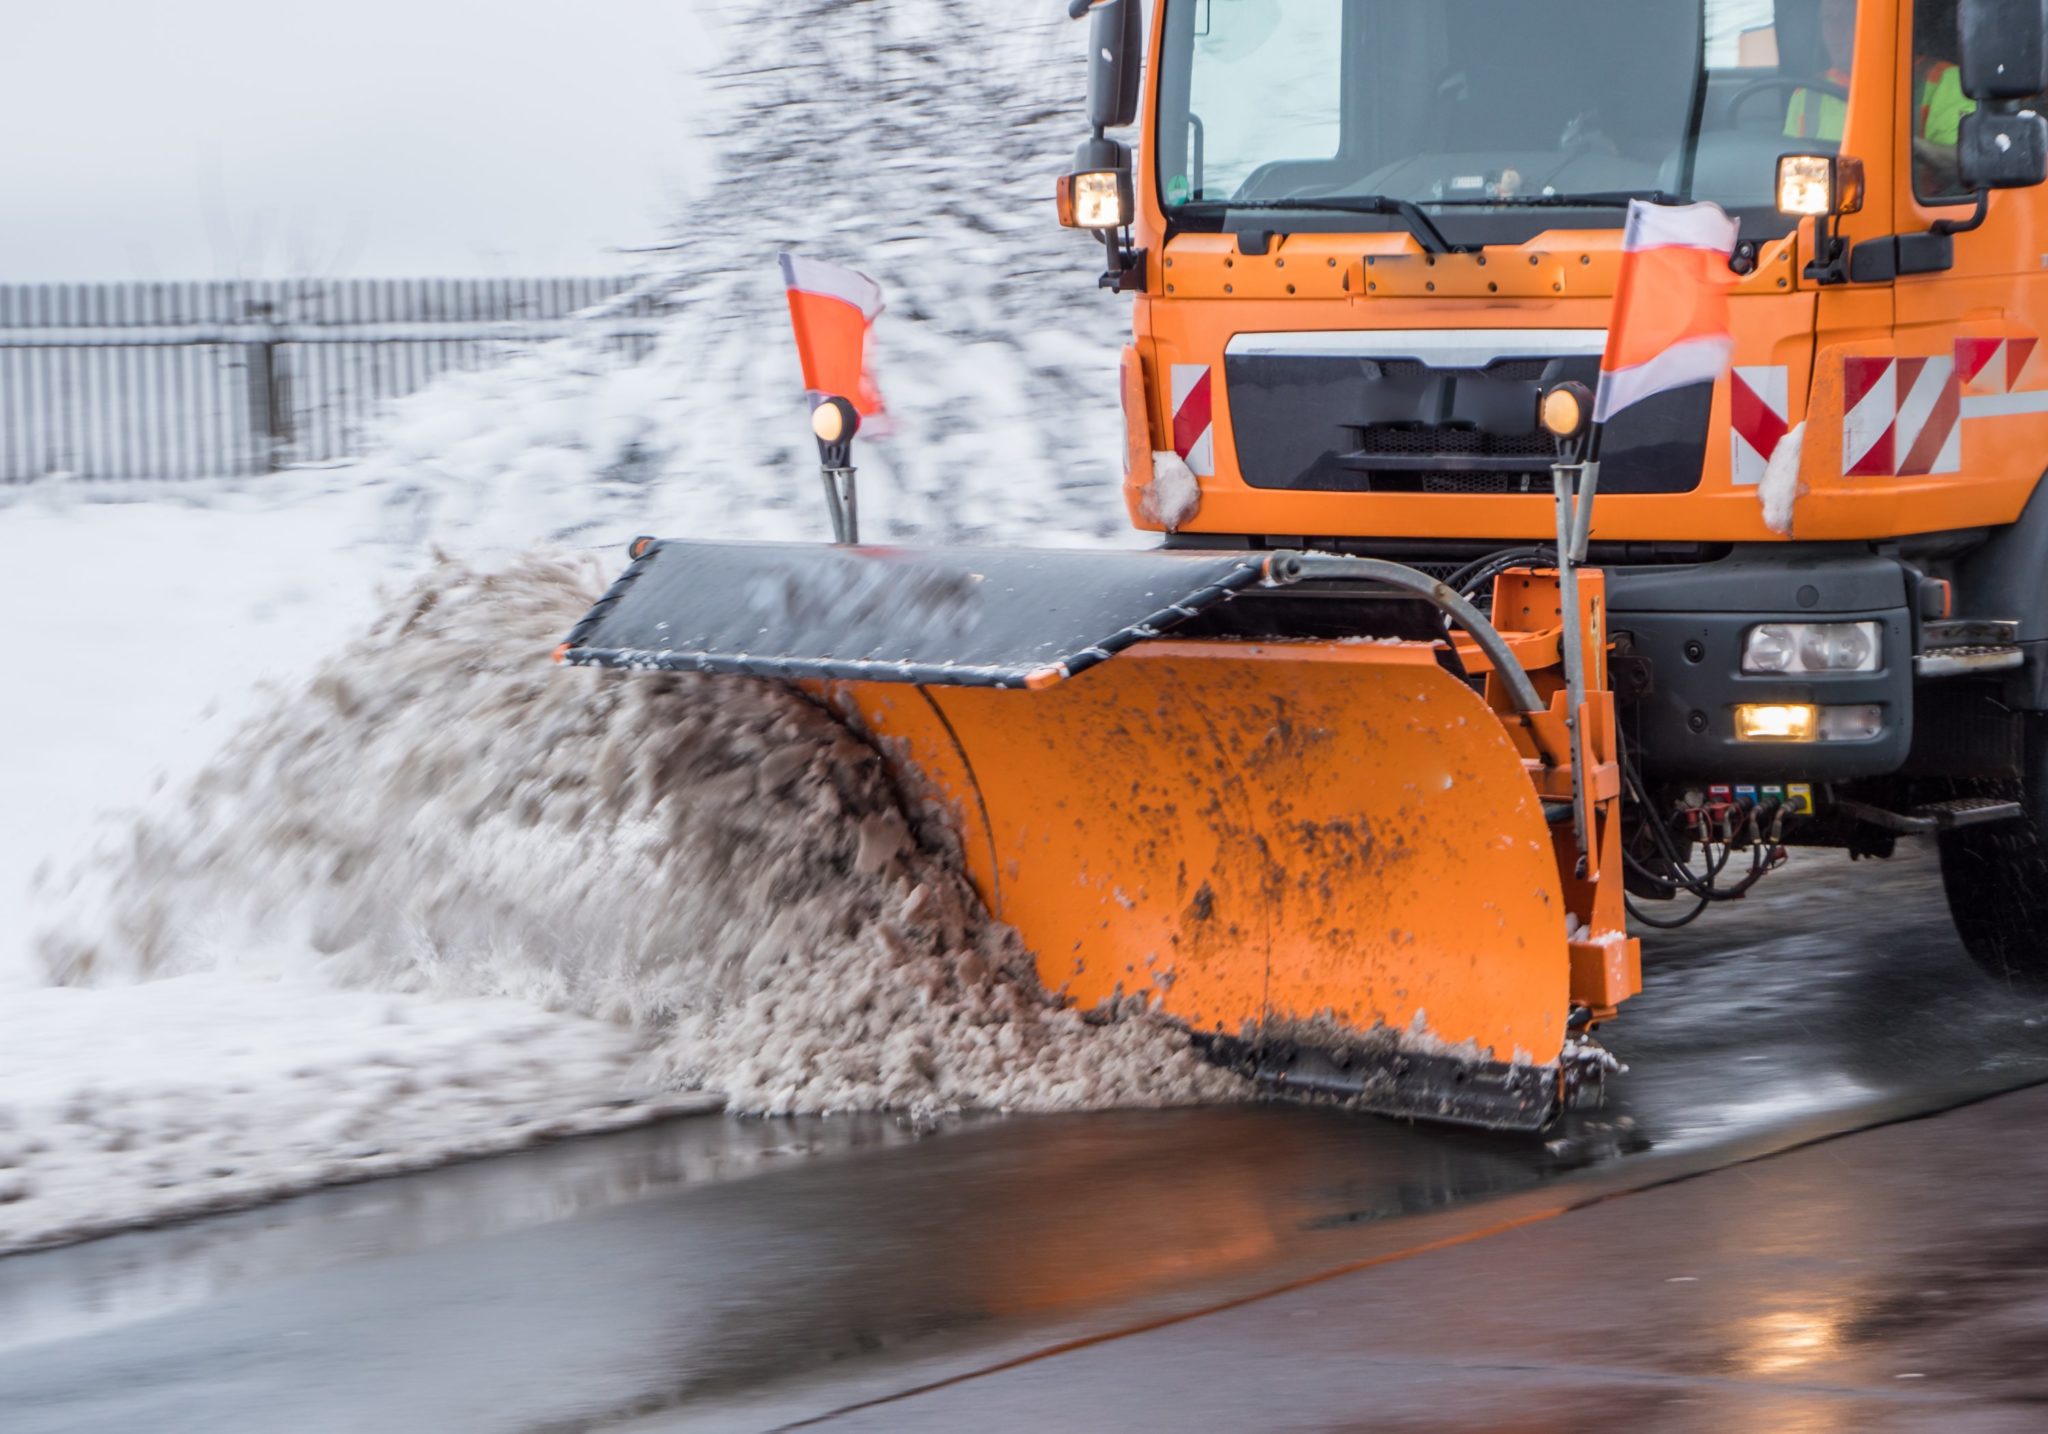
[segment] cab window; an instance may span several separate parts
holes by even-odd
[[[1976,107],[1961,91],[1958,48],[1957,0],[1915,0],[1913,11],[1913,50],[1911,76],[1904,101],[1908,106],[1913,186],[1916,197],[1923,203],[1950,203],[1970,197],[1970,191],[1961,184],[1956,160],[1959,119]]]

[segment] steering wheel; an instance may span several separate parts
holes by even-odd
[[[1742,86],[1728,101],[1723,112],[1730,128],[1736,128],[1738,115],[1757,95],[1768,93],[1781,93],[1787,97],[1787,105],[1792,94],[1803,90],[1847,101],[1847,89],[1823,78],[1803,78],[1778,76],[1757,79]]]

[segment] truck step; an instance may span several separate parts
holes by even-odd
[[[1923,653],[1915,659],[1916,674],[1922,679],[1935,679],[1985,675],[2020,668],[2024,663],[2024,652],[2018,645],[1991,644],[1937,648]]]
[[[1948,619],[1925,622],[1921,629],[1921,645],[1924,650],[1974,646],[2006,646],[2018,643],[2020,624],[2017,619]]]
[[[1901,834],[1925,834],[2018,819],[2025,815],[2021,803],[1998,798],[1979,797],[1954,799],[1922,805],[1906,813],[1893,812],[1861,803],[1845,801],[1834,803],[1834,809],[1865,824]]]

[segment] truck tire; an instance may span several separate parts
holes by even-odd
[[[1969,795],[1994,796],[2020,801],[2027,811],[2023,818],[1995,825],[1964,828],[1940,834],[1938,841],[1943,887],[1956,929],[1969,955],[1991,978],[2009,986],[2048,990],[2048,713],[2026,716],[2022,782],[1975,783]]]

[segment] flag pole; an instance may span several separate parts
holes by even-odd
[[[1725,291],[1734,278],[1727,259],[1739,242],[1739,225],[1715,204],[1703,202],[1668,206],[1630,199],[1622,239],[1622,255],[1589,426],[1578,414],[1584,386],[1561,383],[1539,399],[1539,417],[1561,445],[1553,471],[1561,627],[1560,648],[1566,675],[1568,732],[1572,742],[1574,817],[1584,870],[1593,835],[1590,795],[1580,775],[1585,763],[1583,715],[1589,642],[1603,641],[1604,613],[1587,622],[1581,608],[1578,569],[1586,561],[1599,482],[1605,421],[1638,401],[1688,384],[1717,381],[1728,365],[1733,343]]]
[[[1593,510],[1600,474],[1600,453],[1605,424],[1596,422],[1591,429],[1582,455],[1576,465],[1578,490],[1575,521],[1571,539],[1570,560],[1575,564],[1584,564],[1588,555]]]
[[[859,507],[856,472],[851,459],[852,440],[862,427],[862,415],[881,416],[881,402],[866,368],[866,350],[872,327],[885,307],[880,286],[866,274],[784,251],[779,261],[807,392],[812,396],[812,427],[819,444],[821,473],[835,542],[846,546],[859,543]]]
[[[860,427],[860,416],[854,404],[841,396],[826,396],[813,411],[812,428],[819,445],[821,472],[836,544],[853,546],[859,542],[856,472],[851,459],[852,442]]]
[[[1574,824],[1582,873],[1592,834],[1580,731],[1585,694],[1585,633],[1580,617],[1578,566],[1583,561],[1582,530],[1590,521],[1591,497],[1598,473],[1597,448],[1602,425],[1595,424],[1583,441],[1578,455],[1570,460],[1563,454],[1553,466],[1553,480],[1561,620],[1560,644],[1566,681],[1566,726],[1570,744]]]

